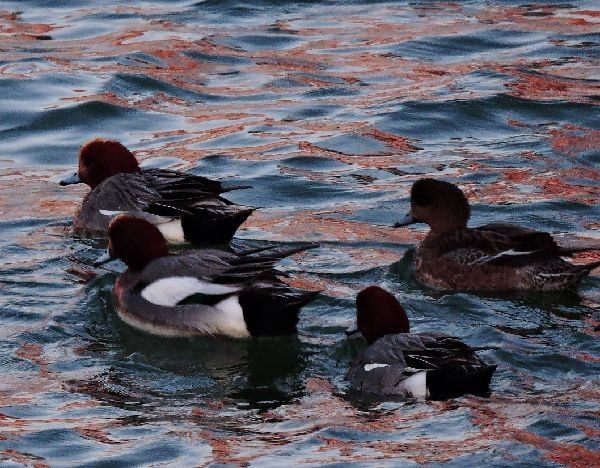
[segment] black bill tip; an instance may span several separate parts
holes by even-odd
[[[60,181],[59,184],[61,186],[65,186],[74,184],[78,184],[82,182],[77,172],[72,175]]]
[[[419,220],[415,218],[409,213],[405,215],[405,217],[400,221],[396,222],[393,226],[393,228],[397,228],[406,226],[419,222]]]

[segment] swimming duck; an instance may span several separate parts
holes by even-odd
[[[272,265],[281,259],[315,245],[305,245],[298,247],[268,247],[235,253],[214,249],[187,250],[177,255],[169,255],[166,241],[158,228],[146,220],[129,215],[119,215],[112,220],[108,229],[109,245],[106,255],[98,260],[97,265],[116,257],[121,259],[129,268],[116,279],[113,294],[118,316],[130,326],[154,335],[171,336],[223,335],[238,338],[295,334],[299,310],[318,293],[292,288],[280,280]]]
[[[491,348],[474,348],[467,345],[457,338],[437,333],[425,333],[413,334],[409,333],[409,320],[403,308],[393,295],[378,286],[370,286],[360,292],[356,300],[358,332],[362,334],[369,345],[352,363],[346,376],[351,385],[365,395],[407,397],[440,400],[459,396],[465,394],[488,395],[492,376],[497,366],[486,364],[476,355],[477,351]]]
[[[475,228],[467,228],[470,211],[469,203],[460,189],[452,183],[426,178],[414,183],[411,190],[411,209],[404,219],[393,226],[398,227],[418,222],[424,222],[430,226],[430,231],[417,249],[415,260],[416,279],[429,286],[444,290],[498,291],[521,290],[534,290],[553,291],[576,287],[580,280],[596,267],[600,266],[600,262],[583,265],[574,265],[562,259],[578,251],[593,250],[595,248],[564,248],[557,245],[550,234],[514,225],[494,223]]]
[[[238,228],[252,213],[253,209],[237,205],[221,197],[220,193],[246,187],[223,187],[220,182],[203,177],[164,169],[141,169],[133,154],[120,142],[98,138],[85,143],[80,150],[78,172],[59,183],[63,185],[84,183],[91,187],[74,219],[74,231],[77,235],[106,237],[110,220],[120,213],[134,214],[155,224],[169,242],[178,243],[189,242],[202,245],[211,244],[221,244],[229,242]]]

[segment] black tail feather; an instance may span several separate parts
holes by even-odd
[[[248,208],[235,211],[229,210],[225,212],[217,210],[201,209],[195,209],[193,214],[186,215],[182,216],[182,226],[185,238],[187,241],[198,245],[223,244],[227,243],[232,239],[240,225],[251,215],[254,209]]]
[[[221,193],[229,192],[232,191],[249,189],[253,188],[252,186],[248,185],[233,185],[231,186],[221,186]]]
[[[593,262],[588,264],[580,265],[578,265],[579,269],[583,272],[584,272],[584,275],[588,274],[595,269],[599,267],[600,267],[600,261],[596,261],[598,262]]]
[[[489,396],[490,391],[489,388],[492,376],[498,366],[494,365],[487,365],[483,364],[475,368],[463,369],[461,373],[457,368],[445,368],[433,370],[427,372],[427,384],[430,394],[430,399],[435,400],[443,400],[460,396],[466,394],[471,394],[481,396]]]
[[[243,311],[245,321],[251,336],[269,336],[294,334],[297,330],[298,316],[300,309],[314,298],[319,293],[314,291],[308,291],[286,287],[276,287],[272,288],[249,288],[241,292],[239,296],[239,301]]]
[[[600,261],[594,262],[588,264],[576,265],[572,265],[571,270],[574,279],[572,283],[573,286],[576,286],[583,278],[591,273],[591,271],[599,267],[600,267]]]
[[[290,256],[320,246],[316,243],[302,243],[304,244],[293,246],[281,245],[262,247],[239,252],[240,258],[234,261],[234,264],[239,265],[250,263],[257,263],[272,262],[273,264],[280,260]]]

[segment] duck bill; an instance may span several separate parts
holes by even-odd
[[[59,182],[59,185],[64,186],[82,183],[82,182],[78,174],[79,173],[74,173],[74,174],[64,179]]]
[[[409,213],[405,215],[405,217],[400,221],[396,222],[393,226],[393,228],[397,228],[407,226],[411,224],[417,223],[421,221],[419,220],[414,217]]]
[[[107,249],[104,253],[93,262],[93,266],[96,267],[100,266],[112,260],[112,257],[109,250]]]

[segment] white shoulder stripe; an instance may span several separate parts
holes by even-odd
[[[378,368],[387,367],[390,365],[388,364],[373,363],[371,364],[365,364],[364,366],[364,370],[368,372],[372,370]]]
[[[208,295],[216,295],[227,294],[239,291],[240,287],[235,287],[205,282],[194,277],[166,277],[158,280],[148,285],[142,290],[141,295],[144,299],[154,304],[159,305],[172,307],[189,296],[200,293]]]
[[[490,262],[499,258],[506,256],[523,256],[531,254],[536,251],[516,251],[513,249],[503,251],[497,254],[492,256],[488,256],[477,259],[474,263],[478,264]]]
[[[125,213],[125,211],[120,211],[102,210],[102,209],[98,211],[103,215],[108,216],[114,216],[120,214]]]

